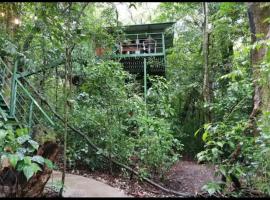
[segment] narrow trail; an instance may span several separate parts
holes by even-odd
[[[125,177],[121,174],[110,175],[109,173],[96,171],[92,172],[88,170],[72,170],[71,174],[67,174],[65,197],[129,197],[165,197],[174,196],[156,188],[149,184],[135,179],[130,180],[128,177]],[[166,177],[162,185],[179,192],[183,192],[192,194],[195,196],[199,193],[201,193],[201,187],[210,181],[218,179],[214,175],[215,170],[213,165],[199,164],[193,161],[179,161],[169,170],[165,177]],[[61,173],[59,172],[54,172],[52,178],[54,183],[57,183],[58,178],[60,181]]]
[[[214,176],[215,171],[215,167],[211,165],[203,164],[197,164],[196,162],[192,161],[178,161],[180,162],[176,163],[166,175],[165,184],[168,187],[174,190],[181,192],[185,192],[194,194],[202,192],[201,188],[210,181],[216,180],[219,178]]]

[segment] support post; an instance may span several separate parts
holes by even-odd
[[[164,55],[165,57],[165,42],[164,33],[162,33],[162,52]]]
[[[17,80],[16,82],[17,76],[17,68],[18,62],[16,59],[13,71],[11,87],[11,92],[10,90],[11,95],[10,102],[10,111],[9,115],[12,117],[16,116],[15,115],[16,100],[17,86]]]
[[[147,99],[146,95],[147,97],[147,69],[146,58],[144,58],[144,96],[145,103],[146,105],[147,101],[146,99]]]
[[[34,103],[32,99],[29,107],[29,114],[28,129],[30,136],[31,134],[32,121],[33,107],[33,103]]]
[[[165,70],[165,78],[166,76],[166,65],[167,67],[166,57],[165,44],[165,40],[164,33],[162,33],[162,46],[163,58]]]
[[[147,67],[146,58],[144,58],[144,93],[145,109],[145,117],[147,118],[148,115],[147,110]],[[149,133],[148,132],[148,125],[146,124],[145,134]]]

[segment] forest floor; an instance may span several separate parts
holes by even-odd
[[[172,189],[176,191],[190,194],[195,195],[201,192],[201,187],[208,182],[215,179],[214,174],[215,170],[213,166],[202,164],[198,164],[193,161],[180,161],[174,165],[165,176],[165,180],[162,182],[157,179],[155,181],[161,185],[167,188]],[[113,187],[118,188],[125,191],[126,194],[136,197],[173,197],[176,195],[169,194],[147,183],[141,181],[136,178],[131,179],[131,181],[129,177],[123,175],[123,173],[119,173],[111,175],[108,171],[97,171],[81,170],[69,170],[68,172],[73,174],[80,175],[86,177],[90,177],[96,180],[107,184]]]
[[[197,164],[196,162],[192,161],[180,161],[174,165],[168,173],[166,177],[165,183],[167,187],[174,190],[187,193],[196,194],[202,192],[201,189],[207,182],[217,180],[217,177],[214,176],[215,171],[215,167],[213,165],[201,164]]]
[[[162,182],[158,177],[154,178],[154,181],[164,187],[170,189],[183,193],[188,193],[195,196],[199,193],[203,193],[201,189],[206,183],[210,181],[217,180],[217,177],[214,176],[215,171],[215,167],[213,165],[203,164],[199,164],[195,161],[188,159],[179,161],[174,165],[171,168],[165,175]],[[109,170],[97,171],[98,170],[93,171],[89,169],[82,165],[76,169],[67,169],[67,173],[78,175],[95,179],[111,186],[119,189],[124,191],[126,195],[137,197],[174,197],[177,195],[170,194],[165,192],[158,188],[153,186],[148,183],[141,181],[135,176],[130,180],[130,176],[122,172],[115,172],[115,170],[113,174],[110,174]],[[58,160],[57,165],[61,170],[62,166],[62,156],[58,154]],[[47,191],[45,197],[49,196],[53,196],[57,194],[51,194]]]

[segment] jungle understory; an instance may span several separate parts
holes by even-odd
[[[269,197],[270,193],[270,35],[270,3],[265,2],[97,2],[3,2],[0,5],[0,197],[207,197]]]

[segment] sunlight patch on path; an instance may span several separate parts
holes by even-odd
[[[91,178],[88,178],[81,176],[70,174],[66,174],[65,187],[65,189],[63,195],[65,197],[130,197],[127,195],[122,191],[116,188],[114,188],[104,183],[95,180]],[[53,173],[50,180],[49,180],[47,184],[50,185],[59,185],[62,176],[61,172],[53,172]]]

